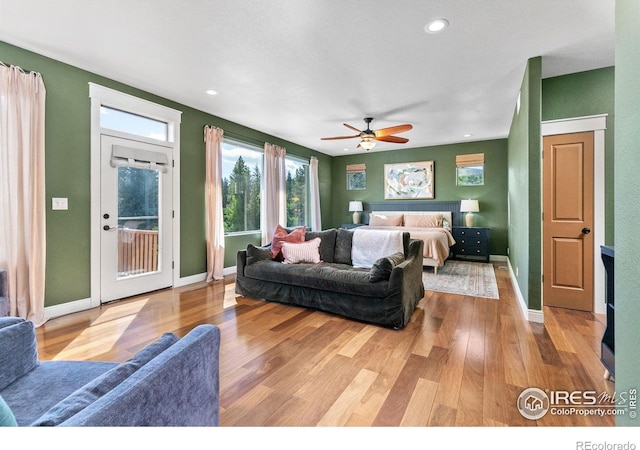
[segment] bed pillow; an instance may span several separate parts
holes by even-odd
[[[404,255],[399,252],[386,257],[381,258],[376,261],[371,268],[369,276],[369,281],[374,282],[386,280],[389,280],[393,268],[402,263],[405,259]]]
[[[437,228],[441,228],[443,225],[443,218],[442,214],[407,214],[404,218],[405,226],[410,227]]]
[[[278,225],[273,235],[271,249],[271,258],[281,261],[283,257],[281,251],[283,242],[298,243],[303,243],[305,240],[306,226],[295,229],[289,233],[287,231],[284,227]]]
[[[404,214],[370,214],[369,225],[372,226],[403,226],[403,218]]]
[[[283,263],[286,264],[309,263],[321,263],[319,249],[321,241],[320,237],[315,238],[303,243],[297,243],[283,242],[281,251],[284,258]]]

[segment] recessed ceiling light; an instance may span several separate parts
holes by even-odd
[[[472,137],[472,134],[467,133],[467,134],[462,135],[466,138]]]
[[[216,91],[211,89],[204,91],[209,95],[216,95],[219,93]]]
[[[428,23],[424,28],[427,33],[437,33],[445,29],[449,24],[449,22],[445,19],[437,19]]]

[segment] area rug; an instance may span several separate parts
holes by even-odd
[[[442,268],[438,269],[437,276],[431,270],[423,272],[423,282],[426,290],[470,296],[494,299],[498,299],[499,297],[493,264],[487,263],[463,261],[451,260],[447,260]]]

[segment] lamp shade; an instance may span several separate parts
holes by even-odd
[[[478,200],[474,200],[468,199],[470,200],[461,200],[460,211],[461,212],[479,212],[479,204]]]
[[[359,212],[363,211],[363,206],[361,201],[350,201],[349,204],[349,211],[352,212]]]

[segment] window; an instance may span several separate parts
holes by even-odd
[[[295,227],[309,224],[308,180],[309,166],[308,162],[297,158],[286,156],[286,187],[287,227]]]
[[[168,141],[168,124],[164,122],[139,115],[105,106],[100,106],[100,125],[101,127],[162,141]]]
[[[259,232],[261,228],[260,212],[261,192],[261,179],[263,171],[263,149],[246,144],[226,139],[222,144],[222,189],[224,224],[225,234],[248,232]],[[308,199],[309,185],[308,181],[309,163],[299,158],[286,156],[286,210],[287,222],[285,226],[292,228],[309,224],[309,204]]]
[[[260,219],[261,181],[263,162],[263,154],[262,150],[246,144],[226,140],[222,144],[222,188],[224,224],[225,233],[254,232],[260,231]]]

